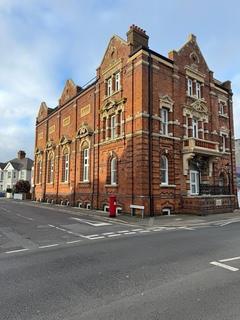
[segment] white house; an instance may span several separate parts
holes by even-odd
[[[7,162],[3,164],[2,162],[0,165],[0,191],[5,191],[9,188],[12,189],[17,182],[17,181],[22,180],[27,180],[31,185],[31,173],[33,164],[33,160],[30,159],[25,157],[26,155],[27,154],[23,151],[21,149],[18,153],[18,157]]]

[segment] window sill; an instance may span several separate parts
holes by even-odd
[[[106,184],[105,187],[114,188],[118,187],[118,184]]]
[[[229,118],[227,114],[223,114],[219,113],[219,116],[223,118],[228,119]]]
[[[160,184],[160,187],[163,188],[176,188],[176,185],[164,184]]]
[[[111,94],[106,96],[105,94],[103,101],[104,99],[104,101],[110,98],[116,94],[121,92],[122,91],[121,87],[118,91],[115,91],[111,93]]]
[[[80,181],[79,184],[90,184],[90,181]]]

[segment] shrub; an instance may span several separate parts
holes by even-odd
[[[29,193],[29,192],[31,188],[29,181],[23,180],[19,180],[16,184],[14,188],[14,192],[17,193]]]

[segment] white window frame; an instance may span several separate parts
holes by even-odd
[[[198,139],[198,120],[196,118],[192,118],[192,137]]]
[[[116,136],[116,115],[114,115],[116,114],[112,115],[110,120],[111,122],[111,139],[114,139]]]
[[[108,96],[112,95],[112,78],[108,78],[110,79],[107,79],[107,96]]]
[[[221,134],[222,140],[222,152],[226,152],[226,143],[227,135],[225,134]]]
[[[50,161],[50,172],[49,183],[53,183],[54,169],[54,158],[51,158]]]
[[[120,80],[121,78],[120,71],[116,73],[115,76],[115,91],[119,91],[121,89]]]
[[[7,178],[10,179],[12,175],[11,176],[11,171],[8,171]]]
[[[64,155],[65,162],[64,173],[64,178],[63,182],[68,182],[69,178],[69,154],[67,153],[65,154]]]
[[[20,175],[20,179],[23,180],[24,178],[24,171],[21,170]],[[13,177],[16,178],[16,175]]]
[[[111,179],[111,185],[116,185],[117,183],[117,158],[115,157],[111,159],[110,167]]]
[[[196,84],[196,97],[199,99],[201,99],[201,83],[197,81]]]
[[[162,134],[167,136],[168,134],[168,127],[169,112],[168,108],[164,107],[162,107],[161,110],[161,128]]]
[[[84,182],[88,182],[89,180],[89,148],[85,148],[84,150],[83,148],[83,180]]]
[[[187,80],[187,87],[188,91],[187,89],[188,95],[189,96],[193,96],[193,80],[189,78]]]
[[[168,158],[164,155],[162,157],[161,155],[160,161],[160,165],[161,181],[161,185],[168,185],[169,181],[168,163]],[[165,166],[163,169],[162,164],[162,160],[164,161],[165,165]],[[162,180],[162,176],[164,176],[164,183]]]
[[[220,101],[219,108],[219,114],[224,115],[224,104],[221,102]]]
[[[200,180],[199,171],[195,170],[190,170],[190,194],[193,195],[199,195],[199,182]],[[191,178],[195,177],[194,178],[194,179]],[[195,188],[195,190],[192,189]]]

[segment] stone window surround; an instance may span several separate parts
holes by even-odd
[[[204,81],[199,80],[199,78],[197,79],[192,76],[190,78],[187,74],[186,76],[187,82],[187,86],[186,95],[191,98],[196,99],[203,99],[202,90],[200,92],[200,97],[197,97],[197,83],[201,84],[200,85],[200,88],[204,87]],[[188,86],[188,82],[189,78],[192,82],[192,95],[189,94]],[[195,94],[194,91],[194,84],[195,86]]]
[[[107,99],[117,93],[121,91],[122,89],[121,81],[122,79],[121,75],[122,71],[121,69],[118,69],[109,76],[108,77],[104,79],[105,88],[104,100]],[[119,87],[117,91],[115,88],[116,84],[115,75],[118,74],[119,74]],[[109,89],[108,86],[109,85],[108,82],[111,78],[111,91],[109,94],[108,89]]]
[[[116,119],[115,126],[115,130],[119,127],[120,134],[119,135],[116,131],[115,133],[115,137],[113,139],[110,134],[110,136],[105,136],[105,139],[102,141],[113,141],[119,138],[124,136],[125,132],[124,127],[125,122],[124,115],[124,111],[125,109],[123,104],[122,104],[118,106],[117,107],[113,106],[107,110],[104,111],[101,117],[101,119],[102,123],[105,119],[105,124],[106,124],[105,128],[103,128],[102,127],[101,132],[108,132],[108,130],[111,130],[111,123],[109,127],[109,125],[108,122],[111,121],[111,117],[115,115]]]
[[[162,116],[161,118],[162,109],[168,109],[168,112],[171,113],[173,112],[173,108],[174,102],[171,98],[170,96],[166,95],[162,96],[161,95],[159,99],[160,103],[159,108],[160,110],[159,115],[160,113],[159,119],[161,122],[162,124]],[[162,127],[160,130],[160,134],[164,135],[164,136],[169,137],[167,136],[171,136],[174,134],[171,132],[169,132],[169,124],[174,124],[173,122],[175,121],[170,121],[168,115],[168,125],[167,134],[165,135],[162,133]]]
[[[52,181],[48,182],[49,180],[48,178],[50,177],[47,176],[47,182],[45,182],[49,185],[53,185],[54,183],[54,175],[55,160],[55,153],[54,151],[50,149],[48,152],[47,159],[47,174],[48,176],[49,172],[48,169],[49,171],[48,165],[49,167],[49,162],[50,160],[53,161],[53,168],[51,168],[51,172],[52,172],[51,174],[53,175],[52,177]],[[52,164],[51,165],[52,167]]]

